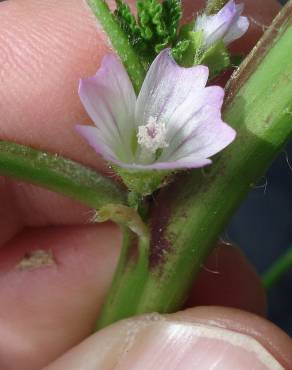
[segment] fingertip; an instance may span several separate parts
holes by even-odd
[[[240,333],[247,335],[256,340],[260,343],[280,362],[284,369],[288,369],[292,368],[292,344],[291,339],[286,333],[273,323],[262,317],[256,314],[237,309],[217,306],[201,306],[199,307],[191,308],[171,315],[176,319],[177,319],[189,322],[195,322],[199,324],[207,324],[212,326],[225,328],[231,330],[235,333]]]
[[[290,338],[266,320],[242,311],[212,307],[207,309],[202,307],[170,315],[151,314],[119,322],[106,328],[92,336],[46,368],[46,370],[79,370],[110,369],[114,367],[121,369],[166,370],[173,368],[177,370],[196,369],[208,369],[215,368],[244,370],[249,369],[259,370],[268,369],[274,370],[278,369],[291,368],[292,362],[290,350],[291,346]]]
[[[98,169],[103,169],[103,163],[78,136],[74,131],[73,127],[76,122],[87,122],[88,118],[79,100],[78,93],[78,82],[81,77],[93,75],[98,67],[102,57],[109,49],[108,39],[84,0],[65,0],[61,2],[50,0],[44,2],[36,0],[28,0],[24,6],[22,2],[8,1],[4,9],[0,14],[0,63],[2,68],[0,96],[1,102],[1,119],[0,126],[1,138],[14,141],[46,150],[59,153],[72,159],[81,161]]]
[[[0,368],[4,370],[16,369],[29,370],[38,370],[92,333],[97,315],[110,285],[119,254],[119,248],[121,236],[118,228],[110,222],[98,225],[60,227],[52,227],[28,229],[6,245],[0,251],[0,293],[1,297],[0,324]]]

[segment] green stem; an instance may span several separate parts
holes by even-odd
[[[218,159],[213,165],[202,174],[196,170],[188,176],[174,189],[170,189],[166,197],[161,199],[161,207],[168,203],[167,197],[171,196],[170,216],[166,223],[165,231],[159,238],[165,250],[164,259],[158,259],[154,253],[152,274],[151,274],[140,301],[140,311],[153,311],[168,312],[180,308],[197,273],[234,211],[240,204],[242,200],[266,170],[271,162],[292,135],[292,61],[290,49],[292,42],[292,2],[290,1],[286,6],[231,80],[228,89],[228,95],[224,111],[224,120],[237,129],[237,139]]]
[[[237,129],[237,140],[219,156],[213,165],[203,171],[193,171],[189,174],[183,175],[180,180],[161,192],[157,199],[158,205],[153,211],[150,249],[149,274],[145,275],[144,289],[139,292],[139,300],[131,314],[136,314],[155,311],[162,312],[171,312],[180,308],[184,301],[197,273],[234,211],[248,192],[262,175],[277,154],[292,135],[292,60],[291,55],[292,33],[292,2],[290,1],[282,11],[238,71],[231,79],[228,89],[227,101],[224,110],[224,119]],[[122,285],[132,284],[137,277],[127,273],[123,278]],[[115,300],[115,306],[119,307],[119,299]],[[116,318],[112,314],[113,322]],[[114,297],[111,290],[110,296]]]
[[[38,185],[65,195],[83,203],[92,208],[98,209],[109,203],[126,204],[126,193],[117,185],[112,181],[105,177],[71,160],[65,159],[60,156],[43,152],[21,145],[10,142],[0,141],[0,174]]]
[[[267,290],[271,288],[279,281],[280,281],[283,276],[288,270],[292,270],[292,247],[290,247],[267,271],[263,274],[262,279],[264,285]]]
[[[138,56],[133,49],[130,43],[126,34],[122,30],[119,25],[116,21],[107,4],[104,0],[87,0],[88,4],[100,23],[110,40],[114,49],[119,55],[126,69],[135,89],[136,93],[138,93],[141,87],[145,77],[146,72],[141,63]]]
[[[133,316],[137,311],[137,307],[139,303],[140,294],[143,289],[149,274],[149,237],[143,237],[138,239],[136,235],[128,229],[124,229],[124,237],[121,255],[119,261],[112,284],[111,289],[96,326],[96,330],[100,329],[114,322],[127,317]]]
[[[109,324],[122,318],[130,316],[134,314],[139,301],[139,295],[143,288],[149,273],[149,230],[135,210],[126,206],[110,204],[100,209],[97,213],[97,220],[100,221],[112,220],[121,226],[124,231],[124,237],[122,249],[119,261],[112,284],[111,290],[101,314],[101,318],[97,324],[97,330]]]
[[[122,251],[113,283],[112,292],[104,309],[105,313],[102,317],[99,327],[106,325],[114,320],[131,315],[138,303],[139,293],[143,288],[149,269],[149,234],[148,229],[134,209],[127,207],[127,194],[120,189],[115,183],[103,176],[79,164],[56,155],[45,153],[25,146],[4,141],[0,141],[0,174],[35,184],[71,197],[97,210],[94,221],[100,222],[112,220],[121,226],[124,232],[124,238]],[[130,274],[132,278],[130,284],[123,284]],[[116,305],[117,300],[120,305]]]

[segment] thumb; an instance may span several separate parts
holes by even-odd
[[[234,369],[240,370],[247,369],[260,370],[269,369],[292,369],[291,340],[281,330],[262,318],[239,310],[215,307],[201,307],[170,315],[151,314],[119,322],[95,334],[67,353],[63,357],[43,370],[107,370],[113,369],[126,370],[151,370],[155,369],[164,370],[173,369],[177,370]]]

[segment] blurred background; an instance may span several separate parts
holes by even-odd
[[[289,144],[285,150],[280,154],[266,174],[260,182],[248,196],[234,216],[223,238],[233,241],[242,248],[243,252],[261,274],[269,268],[275,260],[288,250],[292,245],[292,144]],[[268,291],[268,296],[269,318],[292,336],[292,296],[291,292],[292,286],[292,269],[290,269],[276,285]]]

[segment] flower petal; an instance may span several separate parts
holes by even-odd
[[[86,125],[76,125],[76,131],[88,142],[90,146],[92,146],[94,150],[108,161],[112,161],[116,159],[115,155],[111,149],[101,138],[100,131],[95,127],[90,126]]]
[[[137,125],[146,125],[152,117],[156,119],[156,121],[164,123],[167,127],[168,134],[168,141],[172,136],[192,115],[202,104],[202,92],[206,84],[208,77],[208,68],[204,66],[197,66],[190,68],[184,68],[178,65],[170,55],[170,49],[165,49],[155,59],[148,72],[137,100],[137,105],[135,114]]]
[[[132,156],[131,147],[131,141],[133,132],[135,128],[134,119],[134,114],[136,99],[134,90],[126,71],[120,61],[113,55],[106,55],[103,59],[101,66],[94,77],[82,79],[79,86],[79,96],[87,112],[96,125],[99,129],[103,140],[114,152],[116,147],[123,147],[123,160],[131,160]]]
[[[208,77],[208,68],[204,66],[197,66],[190,68],[179,67],[170,54],[170,50],[166,49],[160,53],[151,66],[144,82],[135,107],[136,99],[133,88],[125,70],[119,61],[113,56],[105,58],[100,69],[95,77],[83,80],[80,85],[80,96],[85,107],[95,122],[96,127],[88,126],[76,126],[77,131],[87,140],[92,147],[108,161],[125,168],[139,170],[170,170],[201,167],[211,163],[209,157],[215,154],[229,144],[235,138],[235,131],[221,120],[220,110],[222,105],[224,94],[223,89],[217,86],[205,87]],[[132,154],[131,147],[133,136],[136,132],[137,126],[146,125],[151,119],[158,123],[164,123],[167,128],[166,137],[167,147],[162,150],[162,154],[154,163],[142,164],[138,158]]]
[[[188,108],[185,104],[184,108],[189,110],[191,113],[188,119],[184,123],[183,125],[179,126],[173,131],[169,140],[169,146],[163,152],[161,156],[160,160],[169,160],[170,157],[172,157],[173,153],[177,151],[177,148],[182,146],[192,135],[192,134],[198,127],[206,122],[210,121],[212,122],[218,120],[221,116],[221,112],[220,112],[223,101],[224,95],[224,91],[221,87],[217,86],[212,86],[206,88],[202,90],[200,96],[196,100],[201,103],[198,109],[192,109],[191,104]],[[204,145],[204,143],[197,142],[197,145]]]
[[[181,160],[184,158],[193,156],[197,158],[209,158],[223,149],[231,143],[235,139],[236,133],[232,128],[221,120],[216,109],[210,107],[209,115],[204,122],[203,120],[200,125],[196,128],[194,130],[185,141],[180,144],[173,153],[169,156],[168,160],[172,161]],[[213,114],[214,120],[210,119]],[[215,118],[217,114],[217,119]]]
[[[241,16],[230,28],[223,40],[226,43],[224,44],[229,44],[235,40],[243,36],[247,31],[249,27],[249,21],[247,17],[243,17]]]
[[[233,20],[236,13],[236,8],[234,0],[230,0],[217,14],[208,16],[204,14],[198,17],[196,21],[195,28],[196,31],[203,31],[204,37],[204,41],[205,41],[204,45],[207,49],[209,47],[224,37]]]
[[[196,93],[205,86],[208,78],[208,68],[203,66],[188,68],[183,68],[177,64],[170,54],[170,49],[165,49],[158,55],[152,64],[147,74],[138,97],[136,110],[135,114],[137,125],[147,124],[150,117],[154,117],[167,123],[171,114],[175,111],[178,106],[183,103],[190,93]]]
[[[227,44],[242,36],[247,30],[249,25],[249,20],[245,17],[240,17],[245,5],[241,4],[236,5],[234,0],[230,0],[217,14],[208,16],[204,14],[198,17],[196,21],[195,27],[195,31],[203,31],[204,35],[204,45],[206,49],[218,41],[222,39]]]

